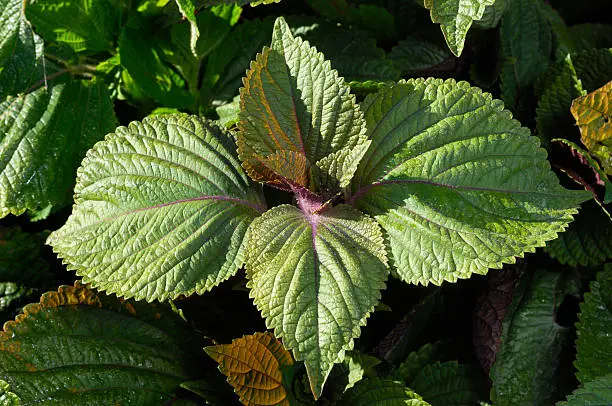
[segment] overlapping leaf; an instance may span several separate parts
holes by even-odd
[[[557,403],[557,406],[609,406],[612,402],[612,374],[608,374],[587,383],[568,396],[566,401]]]
[[[259,189],[252,185],[240,167],[231,137],[217,127],[194,116],[180,115],[153,116],[118,129],[89,151],[79,170],[72,215],[61,229],[51,234],[48,242],[72,270],[97,287],[124,296],[150,300],[172,298],[179,295],[207,291],[233,275],[242,264],[243,240],[248,226],[263,208]]]
[[[576,376],[583,385],[600,377],[612,374],[612,354],[610,350],[612,343],[612,264],[606,264],[602,272],[597,275],[597,280],[592,282],[590,292],[585,294],[584,301],[581,305],[581,311],[577,325],[578,337],[576,342],[577,352],[575,364],[577,371]]]
[[[447,43],[454,55],[460,56],[463,50],[466,36],[469,29],[475,20],[479,20],[483,17],[486,7],[494,4],[496,0],[423,0],[425,7],[431,11],[431,18],[434,23],[439,23]]]
[[[276,336],[283,339],[284,345],[293,352],[297,360],[304,360],[315,398],[320,395],[326,379],[335,363],[342,361],[345,351],[352,348],[353,342],[378,300],[388,273],[382,234],[375,221],[345,205],[337,206],[322,213],[306,213],[293,206],[281,205],[270,210],[254,221],[251,227],[246,263],[247,274],[252,297],[265,318],[267,326],[274,329]]]
[[[0,380],[0,403],[4,406],[20,406],[20,401],[17,395],[10,391],[10,388],[7,382]]]
[[[116,120],[111,103],[103,83],[95,82],[67,81],[69,82],[50,84],[49,88],[41,87],[31,92],[14,97],[9,97],[0,103],[0,218],[10,214],[21,214],[27,209],[34,210],[51,205],[60,206],[70,203],[76,167],[89,147],[99,140],[109,131],[116,126]]]
[[[272,334],[265,332],[243,337],[235,340],[230,344],[205,347],[206,353],[219,363],[219,370],[225,375],[243,404],[255,406],[262,405],[291,405],[292,396],[290,391],[294,362],[289,352],[285,349],[280,341],[276,340]]]
[[[177,399],[177,391],[181,382],[201,376],[201,358],[196,351],[199,339],[178,316],[162,306],[142,303],[120,302],[116,299],[100,296],[78,283],[74,286],[61,286],[58,291],[44,294],[38,303],[26,306],[16,320],[6,323],[0,335],[0,374],[8,383],[11,391],[25,404],[44,402],[68,405],[119,404],[160,404]]]
[[[421,396],[405,386],[400,382],[375,378],[368,378],[359,382],[352,388],[347,391],[341,400],[340,405],[351,406],[379,406],[394,405],[419,406],[429,406],[430,404],[423,400]]]
[[[469,365],[460,364],[456,361],[450,361],[448,362],[437,362],[426,365],[408,385],[414,390],[422,396],[424,400],[434,405],[460,405],[467,406],[476,404],[485,397],[482,394],[483,385],[481,385],[475,372]]]
[[[589,151],[599,159],[606,173],[612,175],[612,80],[605,85],[598,89],[584,96],[578,98],[572,102],[571,111],[580,129],[582,141]]]
[[[501,347],[490,372],[493,385],[491,393],[491,399],[495,405],[513,405],[529,403],[541,405],[554,403],[560,392],[557,380],[561,350],[571,336],[570,329],[556,323],[555,316],[565,294],[566,281],[561,273],[555,273],[539,270],[530,278],[524,278],[515,293],[511,307],[503,324],[504,328],[501,340]]]
[[[585,192],[567,191],[560,186],[535,138],[503,109],[503,104],[464,82],[417,79],[388,87],[369,97],[362,104],[372,144],[360,165],[353,182],[351,202],[364,211],[374,216],[387,232],[392,259],[400,277],[410,283],[440,283],[467,277],[473,273],[486,273],[489,268],[500,268],[503,263],[513,263],[515,258],[554,238],[571,220],[577,204],[589,197]]]
[[[452,57],[448,49],[430,41],[413,37],[408,37],[400,41],[390,52],[389,58],[393,63],[402,73],[411,74],[433,67]]]
[[[280,17],[275,24],[271,48],[265,48],[252,64],[241,90],[241,119],[239,124],[238,147],[239,155],[248,174],[254,179],[288,189],[292,185],[307,187],[314,191],[335,193],[348,184],[360,159],[368,145],[362,114],[349,88],[320,53],[300,38],[294,38],[284,20]]]
[[[28,2],[26,9],[28,19],[34,26],[39,34],[48,42],[57,42],[65,44],[77,52],[88,51],[93,52],[110,51],[114,48],[113,43],[115,39],[120,20],[120,15],[117,8],[108,0],[68,0],[59,2],[51,0],[33,0]]]

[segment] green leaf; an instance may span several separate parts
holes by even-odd
[[[524,404],[545,405],[553,403],[559,392],[556,381],[561,350],[571,336],[570,329],[556,323],[555,316],[565,294],[565,279],[561,273],[555,273],[539,270],[531,277],[523,278],[516,291],[511,308],[505,319],[500,349],[490,372],[493,385],[490,398],[496,406]]]
[[[584,24],[577,24],[569,27],[570,34],[572,37],[577,50],[596,48],[607,48],[612,47],[612,25],[600,24],[591,24],[588,23]]]
[[[205,348],[206,353],[219,364],[219,370],[227,377],[228,383],[233,386],[243,405],[252,406],[275,405],[290,406],[292,398],[291,393],[294,362],[290,354],[283,346],[270,332],[258,333],[233,340],[231,344],[211,346]]]
[[[219,117],[219,124],[227,128],[229,128],[237,125],[239,121],[240,107],[240,97],[241,96],[237,95],[232,102],[223,105],[216,108],[216,111]]]
[[[501,19],[509,6],[511,0],[496,0],[493,4],[487,6],[484,11],[483,15],[481,19],[474,22],[475,26],[484,29],[489,29],[497,27]]]
[[[0,404],[4,406],[20,406],[20,401],[18,396],[10,391],[10,388],[7,382],[3,380],[0,380]]]
[[[101,138],[117,124],[111,103],[103,83],[97,82],[69,81],[65,83],[49,84],[49,88],[42,87],[30,93],[8,98],[0,103],[0,218],[12,213],[18,215],[29,209],[34,211],[49,205],[62,206],[71,202],[76,169],[88,148]]]
[[[265,48],[252,64],[241,90],[241,111],[237,144],[239,155],[247,172],[253,179],[289,189],[291,185],[307,187],[313,191],[323,191],[333,195],[349,183],[359,161],[369,144],[365,136],[365,125],[362,114],[349,88],[320,53],[299,38],[294,38],[283,18],[276,19],[271,48]]]
[[[375,378],[368,378],[359,382],[352,388],[347,391],[341,401],[339,405],[352,406],[430,406],[430,404],[423,400],[421,396],[406,387],[400,382]]]
[[[557,237],[572,219],[577,204],[589,197],[587,192],[569,191],[561,187],[536,139],[511,116],[500,101],[464,82],[416,79],[385,88],[367,98],[362,105],[372,144],[360,164],[352,186],[353,195],[348,201],[376,218],[386,231],[393,262],[400,277],[408,283],[435,284],[469,277],[473,273],[485,274],[489,268],[501,268],[502,263],[514,263],[516,258]]]
[[[48,292],[42,296],[39,303],[27,305],[16,319],[5,324],[0,336],[0,373],[24,404],[49,403],[68,405],[123,404],[164,404],[176,399],[180,383],[203,375],[201,371],[202,356],[196,351],[200,338],[191,331],[190,327],[168,309],[158,305],[117,300],[116,298],[100,296],[78,283],[74,286],[61,286],[57,292]]]
[[[536,80],[548,67],[552,52],[552,30],[549,20],[543,11],[544,6],[540,0],[514,0],[502,18],[500,34],[504,62],[501,71],[501,84],[502,98],[510,109],[517,107],[520,98],[531,97],[531,90]]]
[[[154,42],[150,35],[150,30],[140,21],[134,18],[124,27],[119,39],[119,52],[121,64],[137,85],[150,97],[156,100],[159,104],[167,107],[186,108],[192,108],[196,100],[183,88],[176,75],[170,68],[163,63],[156,49],[150,45]]]
[[[612,319],[612,264],[606,264],[603,271],[597,275],[597,280],[591,283],[589,292],[585,294],[584,301],[580,307],[579,321],[576,326],[578,337],[576,341],[577,353],[575,364],[577,371],[576,376],[583,385],[606,375],[610,376],[612,372],[612,337],[611,333]],[[608,387],[612,390],[612,384]]]
[[[0,0],[0,101],[4,100],[10,94],[14,95],[25,90],[43,76],[42,64],[43,52],[43,41],[33,31],[24,14],[23,0]]]
[[[196,46],[200,33],[196,19],[195,11],[195,3],[191,0],[175,0],[178,7],[180,11],[184,18],[188,19],[190,26],[190,49],[194,56],[197,56],[197,51]]]
[[[414,37],[408,37],[400,41],[390,52],[389,58],[393,63],[404,75],[409,74],[413,74],[433,67],[453,57],[448,49],[432,42]]]
[[[576,216],[576,220],[572,223],[566,231],[560,234],[558,239],[551,241],[546,248],[546,252],[553,258],[565,265],[578,266],[589,266],[600,265],[612,258],[612,221],[605,212],[598,207],[595,203],[586,202],[582,211]]]
[[[65,225],[49,237],[48,242],[71,269],[93,286],[123,296],[150,300],[174,298],[181,294],[203,293],[230,277],[242,266],[243,242],[248,224],[264,209],[260,190],[250,184],[235,156],[235,149],[232,138],[216,126],[195,116],[179,115],[164,115],[149,118],[119,128],[90,150],[79,169],[73,211]]]
[[[427,365],[434,362],[439,345],[437,345],[428,343],[417,350],[412,352],[397,366],[392,369],[386,377],[388,379],[403,381],[408,385],[412,385],[411,384],[421,370]]]
[[[92,52],[113,51],[115,38],[120,24],[120,15],[117,8],[113,6],[109,0],[68,0],[59,2],[52,0],[32,0],[27,3],[26,12],[27,18],[34,26],[39,34],[48,42],[58,42],[66,45],[76,52],[88,51]]]
[[[467,33],[472,24],[475,20],[479,20],[483,17],[486,7],[494,4],[496,0],[422,0],[426,8],[430,10],[432,22],[440,24],[443,33],[449,48],[455,56],[460,56],[463,50]]]
[[[343,364],[348,372],[348,381],[345,390],[349,389],[355,386],[356,383],[364,379],[364,376],[375,376],[375,367],[382,362],[377,358],[358,351],[351,351],[345,355]]]
[[[256,1],[250,0],[203,0],[199,2],[208,7],[217,5],[222,4],[232,4],[232,3],[240,5],[245,5],[250,4],[251,6],[255,6],[265,4],[279,3],[282,0],[254,0]]]
[[[599,377],[595,380],[588,382],[582,387],[578,389],[568,396],[566,401],[557,403],[557,406],[609,406],[612,402],[612,374]]]
[[[438,362],[424,366],[424,367],[409,385],[413,389],[417,392],[428,402],[433,406],[458,405],[470,406],[475,404],[484,397],[481,396],[482,389],[479,385],[478,379],[473,370],[469,365],[460,364],[456,361],[442,362]]]
[[[283,339],[284,346],[293,351],[296,360],[304,360],[313,393],[317,399],[334,364],[343,361],[345,351],[353,348],[353,339],[359,336],[360,330],[380,297],[380,290],[384,288],[388,272],[382,234],[374,220],[345,205],[337,206],[322,212],[306,213],[293,206],[283,205],[272,208],[251,224],[246,263],[247,275],[249,279],[250,295],[266,320],[267,327],[274,329],[276,337]]]

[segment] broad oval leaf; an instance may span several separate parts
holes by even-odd
[[[241,90],[241,110],[237,145],[240,157],[247,172],[253,179],[288,189],[293,185],[307,187],[312,190],[336,193],[349,183],[359,160],[368,146],[362,114],[349,87],[318,51],[300,38],[295,38],[281,16],[275,23],[271,48],[265,48],[251,65]]]
[[[584,301],[580,307],[579,321],[576,326],[578,338],[576,342],[577,354],[575,364],[577,371],[576,376],[583,385],[605,375],[612,375],[612,338],[611,334],[612,318],[612,264],[606,264],[603,271],[597,275],[597,279],[590,284],[590,292],[585,294]]]
[[[243,405],[256,406],[271,405],[288,406],[292,404],[290,393],[294,362],[289,352],[285,349],[280,341],[276,340],[270,332],[258,333],[237,339],[230,344],[211,346],[205,348],[206,353],[219,364],[219,370],[225,375],[239,397]]]
[[[500,268],[503,263],[514,263],[515,259],[556,237],[572,219],[577,204],[589,197],[587,192],[567,191],[560,186],[546,159],[546,152],[538,146],[538,141],[503,108],[503,103],[464,82],[416,79],[385,88],[366,99],[362,105],[372,143],[360,165],[353,183],[353,197],[348,201],[375,217],[387,232],[393,261],[400,277],[408,283],[435,284],[469,277],[473,273],[485,274],[489,268]]]
[[[50,235],[48,242],[70,268],[93,286],[123,296],[149,300],[173,298],[181,294],[203,293],[233,275],[242,265],[243,240],[249,224],[264,208],[260,189],[250,184],[234,154],[234,144],[229,135],[209,122],[195,116],[179,115],[153,116],[118,129],[90,150],[79,169],[73,211],[65,225]]]
[[[358,382],[353,388],[347,390],[339,405],[352,406],[430,406],[430,404],[423,400],[421,396],[405,386],[401,382],[376,378],[368,378]]]
[[[296,360],[304,360],[315,399],[320,395],[326,379],[334,364],[342,361],[345,351],[352,348],[354,338],[359,336],[361,326],[365,325],[366,319],[380,298],[380,290],[384,288],[388,272],[381,230],[374,220],[345,205],[337,206],[322,213],[305,213],[293,206],[283,205],[271,209],[252,223],[246,261],[248,285],[251,289],[250,295],[266,320],[267,327],[274,329],[276,336],[282,339],[285,346],[293,352]]]
[[[117,124],[110,99],[102,82],[69,81],[65,83],[54,83],[47,88],[41,87],[31,92],[8,98],[0,103],[0,218],[10,214],[20,215],[26,210],[35,210],[49,206],[62,206],[70,203],[76,168],[87,150]]]
[[[572,102],[571,111],[580,129],[581,135],[581,140],[590,152],[599,159],[603,167],[607,174],[612,174],[612,80],[600,88],[584,96],[577,98]]]
[[[180,383],[202,376],[201,362],[205,360],[199,355],[197,344],[200,340],[178,316],[162,306],[147,303],[121,302],[115,298],[100,296],[78,282],[75,286],[61,286],[58,291],[45,293],[39,303],[27,305],[16,319],[5,324],[0,336],[0,375],[10,384],[10,389],[24,404],[43,403],[69,405],[127,404],[162,404],[176,398]]]
[[[464,47],[465,37],[474,20],[479,20],[483,17],[486,7],[494,4],[496,0],[422,0],[425,7],[430,10],[431,18],[434,23],[439,23],[447,43],[454,55],[460,56]]]

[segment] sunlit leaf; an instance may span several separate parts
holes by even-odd
[[[341,400],[340,405],[351,406],[399,406],[403,405],[410,406],[431,406],[421,396],[405,386],[401,382],[374,378],[368,378],[359,382],[352,388],[347,391]]]

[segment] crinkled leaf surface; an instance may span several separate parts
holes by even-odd
[[[20,406],[20,401],[17,395],[10,391],[10,387],[9,387],[8,383],[3,380],[0,380],[0,403],[4,406]]]
[[[565,294],[566,281],[562,274],[538,270],[531,276],[523,278],[516,290],[511,307],[504,321],[500,348],[490,372],[492,382],[491,399],[495,405],[535,404],[539,405],[552,404],[561,391],[556,382],[561,350],[571,336],[570,329],[556,323],[555,316]]]
[[[99,52],[113,50],[116,33],[119,27],[120,15],[117,8],[108,0],[68,0],[59,2],[52,0],[33,0],[28,2],[26,9],[27,18],[34,26],[39,34],[48,42],[57,42],[65,44],[77,52],[86,51]]]
[[[441,28],[449,48],[455,56],[460,56],[464,47],[465,39],[468,31],[474,21],[479,20],[483,17],[486,7],[494,4],[495,0],[423,0],[425,7],[430,10],[432,21],[441,25]]]
[[[489,268],[500,268],[503,263],[514,263],[515,257],[531,251],[557,236],[571,220],[577,204],[588,197],[587,192],[569,191],[561,187],[536,139],[503,108],[503,103],[464,82],[416,79],[382,89],[377,94],[369,96],[362,104],[372,144],[360,164],[353,183],[353,196],[349,201],[364,211],[374,216],[387,232],[392,259],[400,277],[408,283],[435,284],[469,277],[473,273],[485,274]]]
[[[575,365],[578,371],[576,375],[582,384],[595,380],[599,377],[612,374],[612,329],[612,264],[606,264],[603,271],[598,274],[596,280],[591,283],[590,292],[586,293],[580,308],[579,322],[577,324],[577,330],[578,338],[576,342],[577,354]]]
[[[48,241],[67,265],[95,287],[123,296],[149,300],[173,298],[181,294],[203,293],[233,275],[242,265],[243,241],[248,225],[264,208],[259,188],[251,184],[239,165],[231,137],[216,126],[195,116],[179,115],[161,115],[131,123],[128,127],[120,127],[89,151],[79,170],[72,215],[61,229],[51,234]]]
[[[352,406],[429,406],[430,404],[423,400],[421,396],[405,386],[401,382],[376,378],[368,378],[359,382],[345,393],[339,405]]]
[[[588,382],[568,396],[566,401],[557,403],[557,406],[609,406],[612,402],[612,374],[607,374],[609,375],[602,376],[592,381]]]
[[[552,54],[552,33],[550,23],[543,10],[544,6],[540,0],[514,0],[502,18],[500,34],[502,48],[503,62],[502,68],[500,72],[502,97],[507,106],[512,109],[516,107],[519,100],[529,94],[537,78],[547,69]]]
[[[589,151],[599,159],[606,172],[612,175],[612,80],[600,88],[584,96],[578,98],[572,102],[571,111],[580,129],[582,141]]]
[[[409,386],[421,370],[427,365],[432,363],[436,358],[437,352],[439,345],[429,343],[424,345],[417,350],[410,353],[408,355],[401,363],[392,369],[385,377],[387,379],[397,380],[405,383]]]
[[[43,41],[33,31],[24,14],[24,2],[20,0],[0,0],[0,101],[4,100],[9,94],[16,94],[25,90],[31,85],[42,77]]]
[[[583,204],[584,209],[576,216],[576,220],[570,224],[569,228],[559,236],[559,238],[547,244],[546,251],[550,256],[565,265],[578,266],[576,265],[587,266],[600,265],[612,258],[612,221],[606,213],[592,201]]]
[[[294,353],[296,360],[304,360],[315,398],[320,395],[326,379],[334,364],[342,361],[345,351],[352,348],[354,338],[359,336],[361,327],[379,299],[388,274],[381,230],[374,220],[345,205],[341,205],[320,213],[306,213],[293,206],[283,205],[269,210],[251,224],[246,266],[251,296],[265,318],[267,326],[274,329],[275,335],[283,340],[284,345]]]
[[[438,362],[426,365],[409,384],[410,387],[422,396],[424,400],[435,406],[450,405],[460,405],[467,406],[476,404],[485,397],[482,393],[483,386],[481,385],[475,372],[469,365],[460,364],[456,361],[451,361],[447,362]]]
[[[70,202],[76,168],[87,150],[106,133],[116,126],[116,118],[104,84],[99,82],[69,81],[63,83],[50,84],[49,88],[41,87],[30,93],[8,98],[0,102],[0,218],[12,213],[18,215],[29,209],[34,210],[51,205],[61,206]]]
[[[407,37],[399,42],[389,53],[389,59],[394,63],[395,67],[405,74],[413,74],[417,72],[431,68],[443,62],[448,59],[452,58],[451,54],[445,46],[423,39],[415,37]]]
[[[16,319],[5,324],[0,336],[0,373],[24,404],[40,403],[70,405],[121,404],[162,404],[176,398],[180,382],[200,377],[202,357],[197,351],[200,340],[178,316],[160,305],[119,301],[115,298],[101,296],[78,283],[74,286],[61,286],[57,291],[44,294],[39,303],[27,305]]]
[[[237,339],[230,344],[211,346],[205,348],[206,353],[219,363],[219,370],[225,375],[243,404],[252,406],[269,405],[283,405],[288,406],[292,397],[290,393],[294,362],[290,354],[276,338],[270,332],[258,333]]]
[[[359,161],[368,146],[362,114],[349,87],[318,51],[293,35],[282,17],[276,19],[271,48],[265,48],[252,64],[241,90],[241,111],[237,144],[240,157],[247,172],[253,179],[286,188],[292,185],[307,187],[314,191],[330,191],[333,195],[349,183]]]

